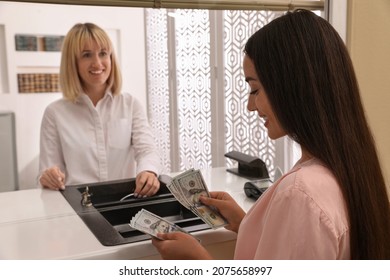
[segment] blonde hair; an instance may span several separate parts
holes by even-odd
[[[102,47],[107,49],[111,54],[111,72],[107,81],[107,89],[110,89],[113,95],[120,94],[122,82],[121,72],[118,63],[111,40],[105,31],[93,23],[78,23],[71,28],[65,37],[62,48],[62,52],[60,68],[60,85],[65,99],[75,102],[80,94],[83,90],[82,83],[78,74],[77,59],[86,43],[95,42]]]

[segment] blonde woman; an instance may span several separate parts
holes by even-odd
[[[66,185],[96,182],[136,177],[136,187],[134,195],[138,197],[150,196],[156,193],[159,188],[158,176],[161,169],[159,155],[155,145],[153,135],[146,116],[139,101],[129,94],[120,92],[122,82],[121,73],[112,43],[104,30],[92,23],[80,23],[73,26],[64,39],[60,70],[60,82],[63,98],[50,104],[45,111],[41,125],[39,181],[43,187],[55,190],[63,190]]]

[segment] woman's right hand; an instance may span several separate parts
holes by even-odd
[[[175,231],[176,232],[162,233],[158,233],[157,236],[162,240],[152,237],[152,243],[157,249],[164,260],[170,259],[171,260],[179,260],[189,259],[198,260],[211,259],[212,257],[202,245],[191,235],[183,232]]]
[[[228,224],[225,228],[229,230],[233,231],[237,233],[241,222],[244,217],[246,213],[245,212],[228,193],[224,192],[210,192],[210,197],[202,196],[199,199],[202,203],[206,205],[215,207],[226,220],[227,220]]]
[[[55,166],[56,167],[49,168],[45,170],[42,174],[40,178],[40,182],[43,187],[55,190],[64,190],[65,188],[64,181],[65,183],[65,175],[59,168]]]

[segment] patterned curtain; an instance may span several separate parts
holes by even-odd
[[[145,9],[146,17],[147,43],[148,97],[149,120],[154,130],[166,172],[179,172],[190,168],[203,169],[216,166],[217,158],[223,158],[223,154],[233,150],[259,157],[266,162],[271,175],[273,177],[275,156],[275,142],[269,139],[265,129],[256,113],[247,112],[248,87],[244,78],[242,67],[244,44],[251,34],[270,21],[285,12],[257,11],[226,11]],[[237,163],[226,158],[220,166],[230,167]],[[224,137],[215,137],[219,132],[223,132]],[[217,86],[218,82],[224,86]]]

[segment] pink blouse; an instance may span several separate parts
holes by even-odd
[[[348,215],[344,199],[339,186],[330,170],[316,159],[311,159],[296,166],[268,189],[247,213],[240,226],[235,251],[235,259],[321,259],[350,259],[349,228]]]

